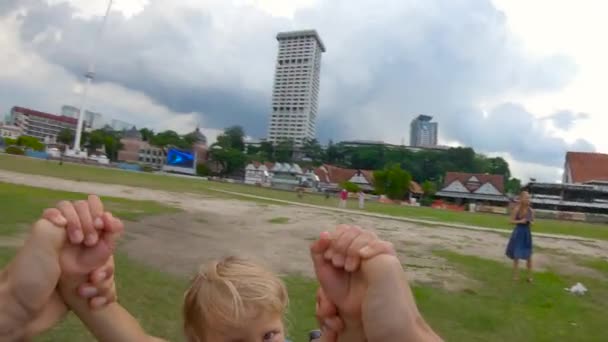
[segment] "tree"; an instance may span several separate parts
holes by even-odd
[[[379,170],[374,172],[374,184],[376,191],[380,194],[384,194],[391,199],[396,200],[403,200],[405,196],[408,192],[412,177],[407,171],[403,170],[399,164],[394,163],[387,165],[384,170]]]
[[[29,148],[36,151],[42,151],[46,150],[44,144],[37,139],[33,137],[27,136],[20,136],[17,140],[16,142],[18,146],[21,146],[25,148]]]
[[[521,181],[517,178],[510,178],[506,183],[505,188],[505,192],[509,194],[518,194],[521,190]]]
[[[260,153],[261,161],[267,161],[274,162],[275,160],[275,150],[274,146],[271,142],[265,141],[263,141],[260,145],[259,151]]]
[[[293,140],[289,139],[281,140],[277,145],[275,149],[275,158],[277,162],[287,163],[291,163],[293,160],[294,148],[294,144]]]
[[[209,168],[206,164],[197,164],[196,167],[196,173],[198,176],[205,177],[210,175],[211,174],[211,170]]]
[[[217,137],[217,144],[225,149],[228,148],[235,149],[239,151],[244,151],[245,147],[244,139],[245,135],[244,130],[239,126],[232,126],[225,129],[223,134]]]
[[[174,146],[178,148],[185,149],[192,148],[177,132],[170,130],[162,132],[150,137],[150,144],[155,145],[153,146],[161,147]]]
[[[340,184],[340,188],[345,189],[349,192],[352,193],[356,193],[360,191],[361,191],[360,186],[354,183],[347,181]]]
[[[322,161],[323,155],[323,150],[319,142],[315,139],[305,139],[302,146],[301,151],[303,152],[304,156],[310,159],[314,165],[320,165]]]
[[[63,128],[59,133],[57,137],[57,141],[61,143],[69,146],[73,144],[75,136],[74,131],[67,128]]]
[[[89,153],[95,151],[103,146],[104,146],[106,135],[106,133],[101,130],[96,130],[88,134],[86,146],[88,150]]]
[[[219,144],[214,144],[211,148],[210,155],[212,160],[218,163],[221,167],[220,175],[221,174],[225,176],[233,174],[238,171],[244,169],[247,159],[246,155],[240,151],[236,149],[232,148],[222,148]]]
[[[155,134],[154,131],[147,128],[141,128],[139,131],[142,137],[142,140],[145,141],[150,142],[153,138]]]
[[[437,187],[436,183],[426,180],[428,181],[423,182],[422,187],[423,191],[423,195],[421,200],[421,204],[425,206],[428,206],[432,204],[433,200],[434,197],[437,191]]]
[[[17,140],[16,139],[8,138],[4,138],[4,145],[7,146],[12,146],[17,144]]]
[[[111,160],[115,162],[118,158],[118,150],[119,152],[121,148],[122,150],[123,145],[118,137],[114,135],[109,134],[104,137],[104,145],[107,157]]]

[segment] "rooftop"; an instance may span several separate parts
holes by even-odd
[[[16,106],[12,108],[12,112],[13,111],[24,114],[30,116],[34,116],[62,122],[70,124],[77,125],[78,121],[77,119],[71,117],[60,115],[51,114],[22,107]]]
[[[568,152],[566,156],[566,162],[570,169],[573,183],[583,183],[593,181],[608,181],[608,154],[580,152]]]
[[[422,121],[430,121],[434,118],[432,116],[426,115],[420,114],[422,115],[418,115],[415,119],[415,120]]]
[[[324,44],[316,30],[298,30],[300,31],[296,31],[282,32],[278,33],[276,37],[277,40],[292,38],[301,37],[314,37],[317,41],[321,48],[322,52],[326,52],[326,49]]]

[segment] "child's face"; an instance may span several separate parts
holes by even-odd
[[[229,342],[284,342],[285,338],[282,315],[280,314],[265,314],[253,319],[248,319],[246,325],[239,327],[226,327],[215,329],[213,327],[206,332],[206,341]]]

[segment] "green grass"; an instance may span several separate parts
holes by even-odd
[[[86,195],[81,193],[58,191],[19,185],[4,183],[0,182],[0,208],[2,208],[2,216],[0,220],[0,236],[5,236],[24,231],[36,218],[40,217],[42,212],[45,208],[52,207],[61,200],[69,200],[86,199]],[[178,212],[176,208],[165,206],[153,201],[134,201],[125,199],[108,197],[102,197],[107,210],[111,211],[116,216],[126,220],[136,220],[144,216]]]
[[[608,288],[602,280],[591,278],[566,276],[551,272],[535,273],[535,284],[512,283],[510,268],[504,264],[471,256],[465,256],[450,252],[437,252],[438,255],[444,258],[458,270],[478,282],[476,286],[465,291],[454,293],[429,287],[415,287],[415,295],[421,310],[432,326],[448,341],[605,341],[605,334],[598,334],[605,326],[605,313],[608,308]],[[569,294],[563,289],[580,281],[591,290],[588,294],[580,297]]]
[[[289,218],[285,217],[275,217],[267,221],[270,223],[277,224],[285,224],[289,222]]]
[[[222,197],[234,197],[250,200],[254,199],[238,196],[231,196],[211,190],[216,189],[283,200],[323,206],[337,207],[337,198],[325,199],[322,195],[306,194],[300,200],[295,192],[291,192],[238,184],[211,182],[202,180],[134,172],[72,164],[57,165],[59,163],[12,156],[0,154],[0,169],[25,173],[57,177],[67,179],[126,185],[179,192],[199,193]],[[420,207],[413,207],[367,202],[365,211],[370,212],[400,217],[414,218],[447,223],[457,223],[508,230],[513,229],[506,216],[492,214],[457,212]],[[578,222],[538,219],[533,227],[533,231],[537,232],[570,235],[596,239],[608,240],[608,225],[593,224]],[[349,208],[356,209],[356,201],[349,201]],[[259,199],[254,201],[266,204],[275,202]]]

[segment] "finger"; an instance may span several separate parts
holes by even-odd
[[[396,253],[393,244],[387,241],[380,240],[376,240],[364,247],[359,251],[359,255],[364,259],[369,259],[378,255],[384,254],[395,255],[396,257]]]
[[[338,225],[334,231],[329,233],[329,237],[332,241],[340,238],[341,234],[342,234],[347,230],[349,226],[347,225]],[[327,261],[332,260],[334,252],[332,248],[330,248],[325,252],[324,256]]]
[[[108,298],[100,296],[101,297],[96,297],[91,299],[89,302],[89,307],[94,310],[97,310],[102,308],[106,306],[111,303],[108,299]]]
[[[327,251],[331,244],[330,236],[328,232],[321,232],[318,240],[312,243],[310,247],[310,251],[313,262],[317,261],[318,262],[324,262],[324,253]]]
[[[79,217],[81,225],[85,238],[84,242],[86,246],[94,246],[98,241],[98,235],[94,227],[89,205],[88,206],[88,201],[81,200],[75,202],[74,206]]]
[[[62,215],[67,221],[67,227],[69,239],[73,244],[79,244],[83,242],[84,236],[78,215],[72,203],[68,201],[62,201],[57,204],[57,207],[60,211]]]
[[[350,272],[354,272],[359,268],[360,262],[360,258],[359,251],[364,247],[377,239],[374,234],[370,232],[364,231],[363,233],[356,237],[348,248],[346,252],[347,256],[344,267],[346,271]]]
[[[341,268],[345,266],[346,255],[348,248],[355,238],[362,233],[362,229],[355,226],[353,226],[346,230],[338,239],[332,241],[331,249],[333,250],[332,262],[335,267]]]
[[[106,264],[92,272],[89,277],[90,282],[95,285],[100,284],[104,281],[113,277],[114,273],[114,269],[113,258],[111,257]]]
[[[93,221],[94,228],[98,230],[103,229],[103,221],[101,217],[104,213],[104,209],[103,204],[98,196],[94,195],[88,195],[88,203],[90,211],[91,216]]]
[[[337,316],[333,316],[335,317],[331,317],[324,319],[323,324],[324,328],[325,326],[327,330],[330,330],[337,333],[341,332],[344,328],[344,324],[341,319]]]
[[[43,213],[42,218],[47,220],[54,224],[55,225],[61,227],[65,227],[67,224],[67,219],[60,213],[62,212],[55,208],[48,208],[43,211]]]

